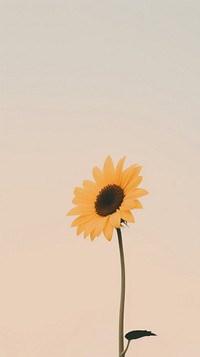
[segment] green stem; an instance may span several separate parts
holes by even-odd
[[[124,349],[124,314],[125,294],[125,263],[124,256],[122,239],[121,230],[120,228],[116,228],[118,237],[119,249],[120,253],[121,271],[121,294],[120,301],[119,320],[119,357],[123,357],[125,356]]]
[[[128,341],[127,345],[125,349],[122,353],[122,355],[126,356],[125,355],[125,354],[127,351],[129,347],[131,340],[128,340]]]

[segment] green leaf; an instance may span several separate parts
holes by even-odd
[[[129,340],[137,339],[142,337],[149,336],[158,336],[150,331],[146,330],[134,330],[129,332],[125,335],[125,337],[128,341]]]

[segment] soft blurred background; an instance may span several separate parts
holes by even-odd
[[[133,341],[126,356],[183,357],[200,355],[199,332],[200,308],[200,241],[199,237],[200,121],[199,87],[200,79],[199,61],[200,51],[200,2],[195,0],[130,1],[46,0],[0,0],[0,91],[1,181],[0,290],[0,357],[114,357],[118,355],[118,314],[120,283],[119,255],[116,234],[110,243],[101,236],[93,242],[76,236],[76,230],[70,227],[73,217],[66,217],[66,212],[72,207],[73,189],[81,184],[83,179],[90,178],[93,166],[102,167],[105,158],[109,153],[116,163],[123,155],[127,155],[126,166],[136,163],[143,165],[143,186],[151,193],[140,200],[145,208],[135,213],[136,223],[123,230],[124,247],[126,256],[127,282],[125,332],[135,329],[150,329],[159,336]]]

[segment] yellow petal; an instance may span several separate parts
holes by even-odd
[[[108,156],[105,161],[104,163],[103,170],[105,181],[108,183],[113,183],[114,181],[114,174],[115,172],[113,162],[110,156]]]
[[[122,219],[123,219],[128,222],[134,222],[135,221],[133,216],[131,212],[129,211],[121,211],[121,215]]]
[[[95,213],[91,215],[82,215],[78,217],[72,222],[71,226],[73,227],[84,224],[85,223],[92,219],[95,215]]]
[[[126,157],[125,156],[121,159],[120,159],[116,167],[114,180],[115,184],[118,184],[119,185],[121,181],[122,173],[124,162]]]
[[[84,225],[81,225],[77,227],[77,235],[80,235],[84,230]]]
[[[103,230],[104,234],[106,238],[106,239],[110,241],[112,238],[113,231],[114,227],[112,225],[109,221],[110,220],[108,220]]]
[[[130,179],[134,171],[134,169],[138,166],[136,165],[137,164],[133,165],[127,168],[122,174],[121,187],[124,189],[126,186],[130,181]]]
[[[95,228],[95,234],[97,237],[102,233],[103,229],[106,224],[106,223],[108,220],[109,216],[105,217],[101,217],[98,222]]]
[[[131,199],[127,199],[125,198],[120,208],[120,210],[126,211],[127,210],[133,210],[131,209],[137,208],[137,204],[136,200]]]
[[[67,214],[67,216],[74,215],[84,215],[91,214],[95,212],[95,208],[89,208],[79,207],[75,207],[71,209]]]
[[[135,208],[139,209],[143,208],[143,207],[139,200],[134,200],[136,207]]]
[[[142,176],[137,176],[135,179],[131,180],[127,186],[125,187],[124,192],[126,194],[130,192],[128,191],[130,191],[138,186],[141,182],[143,178]]]
[[[91,241],[93,241],[95,239],[96,235],[95,236],[95,231],[93,230],[90,234]]]
[[[86,236],[88,236],[90,232],[84,230],[84,239],[88,237]]]
[[[77,206],[77,207],[85,209],[93,209],[91,210],[95,209],[94,203],[79,203]]]
[[[97,194],[99,190],[99,189],[95,182],[88,180],[84,180],[83,183],[84,188],[89,191],[94,192],[94,194]]]
[[[126,183],[123,188],[125,188],[130,184],[134,182],[134,181],[138,176],[142,168],[142,166],[136,165],[136,166],[131,173]]]
[[[121,219],[120,212],[118,209],[116,212],[110,215],[110,220],[109,218],[110,223],[114,226],[112,227],[120,228],[120,223]]]
[[[83,198],[81,198],[77,196],[75,196],[72,201],[72,203],[76,205],[81,205],[79,206],[83,205],[94,206],[94,201],[96,200],[92,199],[88,199],[87,197]]]
[[[96,214],[93,218],[84,224],[84,238],[86,238],[90,233],[91,232],[95,229],[96,225],[97,224],[99,220],[99,216]]]
[[[94,167],[92,172],[93,174],[94,180],[95,180],[97,184],[100,188],[105,185],[105,182],[103,173],[98,167]]]
[[[87,202],[87,200],[83,198],[78,198],[80,197],[75,196],[72,201],[73,204],[76,205]]]
[[[128,193],[126,196],[127,199],[133,199],[137,198],[141,196],[147,195],[148,193],[148,191],[144,189],[140,188],[136,188],[136,189]]]
[[[90,191],[80,187],[76,187],[74,190],[75,197],[76,196],[80,198],[85,198],[89,199],[91,198],[93,199],[97,196],[93,193],[95,192]]]

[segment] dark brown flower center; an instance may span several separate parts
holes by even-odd
[[[120,187],[114,184],[110,184],[103,188],[98,195],[95,202],[95,207],[97,214],[104,217],[113,213],[118,209],[123,201],[124,195],[123,189]]]

